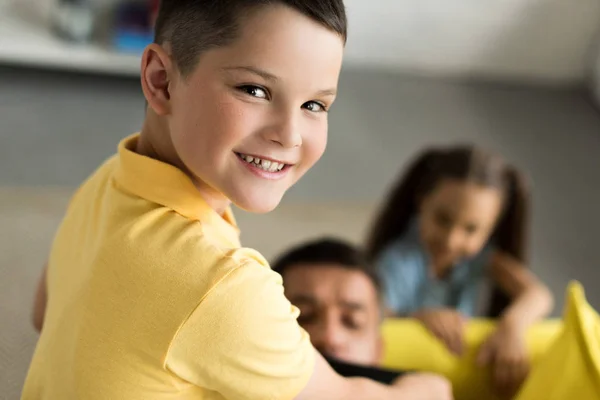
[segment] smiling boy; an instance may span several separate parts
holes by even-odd
[[[141,81],[148,108],[142,131],[120,142],[117,155],[108,160],[78,190],[57,233],[40,287],[35,316],[42,332],[23,391],[23,399],[324,399],[372,398],[391,399],[412,398],[411,389],[402,383],[388,387],[363,379],[345,379],[336,374],[313,348],[307,334],[297,323],[298,310],[285,299],[280,275],[272,271],[260,253],[240,247],[237,228],[230,209],[231,203],[251,212],[268,212],[277,206],[285,192],[323,155],[327,136],[327,111],[335,99],[346,34],[346,18],[342,0],[211,0],[163,1],[157,19],[156,40],[143,54]],[[444,395],[431,398],[450,398],[446,387]]]

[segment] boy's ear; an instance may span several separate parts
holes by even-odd
[[[174,73],[172,60],[170,56],[163,47],[154,43],[147,46],[142,56],[141,73],[141,80],[143,93],[149,105],[157,115],[169,115],[171,106],[170,101],[170,91],[171,82]]]

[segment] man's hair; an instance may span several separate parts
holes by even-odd
[[[272,269],[283,276],[286,270],[297,266],[301,264],[315,266],[329,264],[334,264],[346,269],[359,271],[365,274],[373,284],[379,297],[381,290],[381,283],[377,274],[368,262],[366,256],[360,249],[345,241],[338,239],[327,237],[305,243],[293,248],[282,255],[272,264]]]
[[[155,28],[155,43],[160,44],[169,43],[175,63],[181,72],[185,76],[192,72],[201,54],[208,49],[224,46],[232,42],[238,37],[241,18],[260,8],[272,5],[281,4],[289,7],[308,17],[340,35],[345,43],[347,36],[347,21],[343,0],[162,0],[160,6]]]

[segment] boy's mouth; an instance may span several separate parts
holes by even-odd
[[[283,163],[270,160],[262,159],[257,157],[244,154],[240,153],[235,153],[239,158],[245,162],[255,167],[263,170],[267,172],[275,173],[283,170],[283,169],[289,165]]]

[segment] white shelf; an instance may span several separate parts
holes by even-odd
[[[47,26],[41,26],[32,21],[28,21],[15,12],[3,10],[0,14],[0,64],[5,64],[96,73],[121,76],[138,77],[140,70],[140,56],[115,52],[96,44],[74,44],[60,39],[49,30]]]

